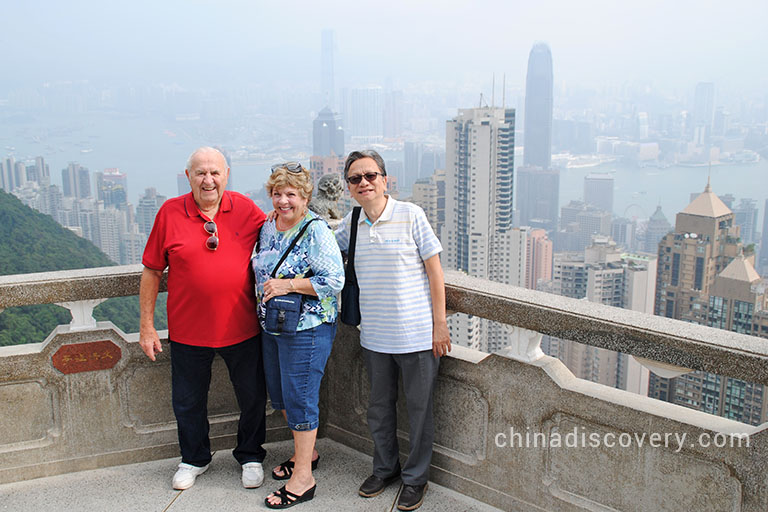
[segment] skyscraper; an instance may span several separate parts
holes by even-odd
[[[324,29],[321,33],[321,98],[324,107],[335,108],[335,91],[334,68],[334,30]]]
[[[352,140],[364,144],[378,142],[383,138],[383,95],[382,88],[378,86],[371,86],[366,88],[352,89],[350,96],[349,115],[345,116]]]
[[[15,187],[14,170],[15,160],[13,156],[10,156],[2,160],[2,164],[0,167],[0,188],[9,193],[11,193]]]
[[[768,199],[766,199],[763,211],[763,225],[758,262],[758,268],[762,275],[768,275]]]
[[[73,197],[79,199],[91,198],[90,173],[88,169],[80,166],[77,162],[72,162],[65,168],[61,170],[62,176],[63,193],[64,197]]]
[[[514,135],[515,110],[510,109],[487,107],[459,110],[459,115],[448,121],[446,128],[446,222],[440,234],[441,241],[445,250],[443,264],[446,268],[464,271],[469,275],[520,286],[524,286],[526,246],[525,234],[513,229]],[[464,316],[461,320],[452,317],[450,326],[458,337],[458,342],[479,348],[492,348],[501,334],[477,318]]]
[[[126,174],[120,172],[118,168],[108,168],[101,172],[95,172],[96,186],[96,199],[104,202],[105,207],[113,206],[118,207],[124,206],[127,202],[127,178]]]
[[[653,254],[657,253],[659,244],[666,234],[670,232],[672,227],[663,213],[660,205],[658,205],[648,222],[646,228],[643,249],[645,252]]]
[[[584,202],[597,207],[606,212],[613,213],[613,196],[614,180],[612,175],[605,173],[591,173],[584,177]]]
[[[712,131],[714,120],[715,90],[714,83],[708,82],[699,82],[696,87],[694,100],[692,126],[693,132],[693,141],[699,144],[708,144]]]
[[[340,117],[329,108],[325,107],[319,112],[317,117],[313,122],[313,156],[321,156],[321,157],[333,155],[340,157],[344,156],[344,133]]]
[[[559,205],[559,171],[555,169],[543,169],[538,167],[522,166],[517,171],[517,207],[519,218],[518,224],[544,229],[551,233],[557,230]]]
[[[681,212],[677,214],[674,232],[668,233],[661,241],[658,248],[659,257],[655,309],[655,314],[677,319],[682,319],[693,310],[693,301],[700,295],[707,296],[716,276],[737,256],[741,247],[739,227],[734,224],[734,214],[712,191],[708,183],[704,191]]]
[[[140,196],[136,211],[136,223],[138,226],[138,232],[148,236],[153,226],[155,217],[160,207],[165,201],[167,197],[157,194],[156,188],[146,188],[144,195]]]
[[[740,233],[744,244],[748,245],[757,241],[756,233],[758,222],[758,214],[757,203],[754,199],[742,198],[736,208],[733,208],[734,218],[734,223],[740,227]]]
[[[708,183],[704,192],[695,199],[677,216],[675,231],[665,236],[659,246],[659,262],[657,274],[656,314],[694,323],[760,337],[768,338],[768,282],[762,280],[752,264],[754,255],[745,256],[739,226],[734,223],[734,214],[711,190]],[[764,423],[768,417],[767,388],[763,385],[701,371],[694,371],[668,380],[651,374],[648,396],[754,425]]]
[[[527,71],[524,122],[524,166],[537,166],[543,169],[549,169],[551,164],[552,123],[553,113],[553,69],[552,58],[550,49],[546,43],[536,43],[530,51]]]

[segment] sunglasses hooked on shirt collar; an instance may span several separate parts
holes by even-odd
[[[218,248],[219,244],[219,239],[217,235],[217,227],[214,221],[206,221],[203,226],[205,231],[210,235],[205,244],[208,249],[214,251]]]
[[[360,184],[363,178],[370,183],[374,182],[378,176],[384,176],[384,174],[376,172],[371,172],[355,175],[349,176],[345,179],[348,183],[356,185]]]

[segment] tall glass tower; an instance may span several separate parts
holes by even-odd
[[[547,170],[551,167],[551,156],[553,105],[553,69],[551,51],[546,43],[535,43],[530,53],[527,71],[524,122],[524,166],[537,166]]]

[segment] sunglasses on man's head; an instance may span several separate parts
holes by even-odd
[[[370,183],[374,182],[377,178],[377,176],[384,176],[384,174],[375,172],[368,172],[370,173],[365,173],[357,175],[347,176],[346,181],[354,185],[360,184],[363,178]]]
[[[279,164],[274,164],[271,168],[272,173],[280,169],[285,169],[292,173],[300,173],[304,171],[303,166],[298,162],[291,161],[293,162],[287,162]]]
[[[214,251],[218,248],[219,243],[219,239],[217,235],[217,227],[214,221],[206,221],[203,226],[205,231],[210,235],[205,244],[208,249]]]

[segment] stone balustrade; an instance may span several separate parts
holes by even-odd
[[[435,452],[431,477],[436,482],[506,510],[768,510],[765,426],[754,427],[578,379],[558,360],[544,355],[538,347],[543,333],[658,361],[768,384],[768,345],[765,340],[448,273],[446,278],[448,308],[516,326],[511,345],[503,354],[487,354],[458,346],[442,360],[435,401]],[[170,404],[170,368],[167,349],[154,364],[139,349],[136,334],[124,334],[109,322],[91,322],[88,309],[98,299],[137,294],[141,266],[130,266],[0,277],[0,307],[56,302],[72,309],[75,323],[58,327],[41,343],[0,348],[0,483],[86,469],[168,457],[177,455],[175,424]],[[367,383],[357,329],[340,325],[322,389],[320,435],[365,452],[372,451],[366,423]],[[210,398],[211,436],[215,448],[232,447],[238,410],[223,365],[216,363]],[[268,416],[269,440],[287,439],[290,435],[278,413]],[[398,423],[401,453],[408,451],[405,408],[402,399]]]

